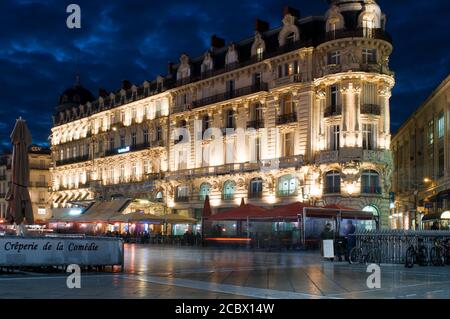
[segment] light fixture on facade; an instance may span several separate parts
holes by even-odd
[[[356,187],[354,183],[347,183],[346,186],[346,190],[349,195],[355,194],[354,193],[356,189]]]

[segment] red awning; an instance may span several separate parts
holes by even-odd
[[[222,212],[211,216],[209,219],[214,220],[230,220],[234,221],[252,219],[259,219],[268,217],[268,210],[254,205],[249,204],[245,204],[245,205],[232,209],[228,211]]]
[[[300,202],[297,202],[283,206],[277,207],[273,209],[268,212],[271,218],[278,219],[288,218],[289,219],[297,219],[299,214],[302,214],[304,209],[308,207],[306,204]]]

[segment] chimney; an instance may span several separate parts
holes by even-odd
[[[168,75],[172,75],[173,70],[173,66],[175,64],[172,62],[168,62]]]
[[[98,92],[99,97],[105,97],[109,94],[108,93],[105,89],[101,88],[100,88]]]
[[[257,31],[261,33],[269,31],[270,28],[270,24],[267,22],[263,20],[256,18],[255,23],[255,31]]]
[[[284,9],[284,16],[288,15],[289,14],[297,18],[300,18],[300,11],[294,8],[287,6]]]
[[[131,82],[127,80],[123,80],[122,83],[122,89],[127,90],[129,90],[132,86]]]
[[[216,36],[217,35],[212,35],[211,40],[211,47],[214,49],[219,49],[224,47],[225,45],[225,40],[221,38]]]

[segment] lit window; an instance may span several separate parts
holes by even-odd
[[[208,196],[209,196],[211,192],[211,185],[207,183],[203,183],[200,187],[199,198],[199,200],[205,200],[207,195]]]
[[[297,188],[298,182],[296,177],[292,175],[285,175],[281,177],[280,177],[278,181],[278,195],[281,196],[291,196],[296,194],[297,192]]]
[[[437,127],[438,133],[438,138],[440,139],[444,138],[445,130],[445,119],[443,114],[441,114],[438,119]]]
[[[258,60],[262,60],[263,59],[264,49],[262,47],[258,47],[256,52],[257,58]]]
[[[226,200],[230,200],[234,199],[235,190],[235,186],[236,186],[234,181],[229,180],[224,183],[223,190],[223,199]]]

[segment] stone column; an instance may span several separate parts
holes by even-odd
[[[383,86],[379,88],[378,92],[380,100],[381,116],[381,132],[385,134],[390,134],[390,103],[391,91],[389,87],[385,85],[383,85]]]
[[[324,117],[326,98],[326,92],[324,88],[318,88],[316,91],[316,106],[314,109],[314,124],[313,122],[314,127],[313,132],[314,140],[319,143],[313,147],[317,150],[322,150],[325,146],[323,142],[325,138]]]

